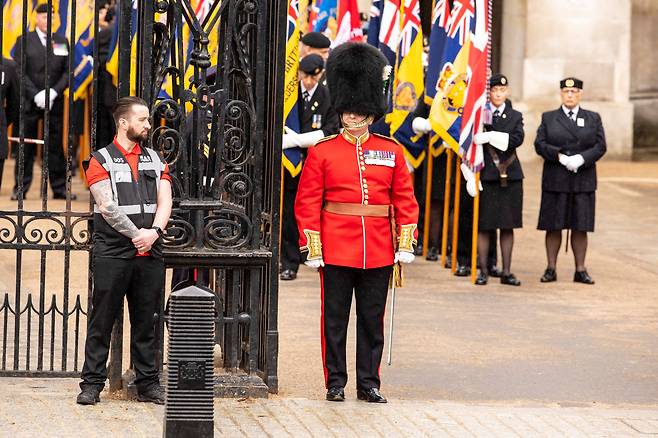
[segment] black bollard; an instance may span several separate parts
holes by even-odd
[[[213,402],[214,398],[213,373],[213,357],[215,317],[215,296],[208,289],[191,286],[172,293],[170,297],[167,323],[169,332],[165,413],[164,436],[173,438],[198,437],[213,437],[214,423]]]

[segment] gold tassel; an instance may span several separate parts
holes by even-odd
[[[404,280],[402,265],[398,262],[393,265],[393,272],[391,278],[391,283],[397,288],[403,287],[403,278]]]

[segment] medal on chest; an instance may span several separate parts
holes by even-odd
[[[374,165],[390,167],[395,167],[395,152],[390,151],[376,150],[364,150],[364,162],[369,165]]]

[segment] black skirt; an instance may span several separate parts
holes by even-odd
[[[507,186],[502,188],[499,181],[482,181],[483,189],[480,194],[480,206],[479,229],[485,231],[499,229],[507,229],[522,228],[523,187],[522,180],[517,181],[509,181]]]
[[[573,193],[542,191],[541,204],[538,225],[538,230],[553,231],[568,229],[576,231],[594,232],[595,208],[595,192],[583,192]]]

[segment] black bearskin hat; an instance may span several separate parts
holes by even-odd
[[[347,42],[338,46],[331,52],[326,64],[327,83],[333,107],[338,114],[350,112],[374,117],[376,121],[386,113],[388,106],[387,91],[390,68],[386,59],[381,52],[372,46],[364,43]]]

